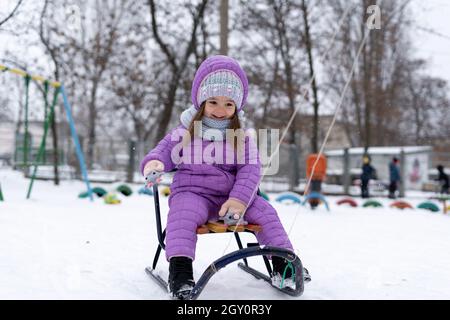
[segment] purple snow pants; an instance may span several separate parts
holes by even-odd
[[[169,210],[166,233],[166,256],[167,260],[174,256],[186,256],[195,259],[195,253],[197,238],[196,230],[198,226],[204,224],[209,220],[217,220],[219,211],[221,206],[229,197],[225,197],[208,195],[200,195],[196,193],[183,191],[171,195],[169,199],[170,210]],[[286,232],[283,227],[275,209],[265,200],[261,196],[256,196],[256,198],[247,210],[245,214],[245,220],[252,224],[259,224],[263,230],[255,234],[261,246],[262,245],[268,245],[280,247],[293,250],[292,244],[289,240]]]

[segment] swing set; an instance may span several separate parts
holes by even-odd
[[[86,185],[89,198],[93,200],[92,191],[88,177],[85,161],[73,120],[70,104],[68,100],[64,85],[60,82],[54,81],[50,81],[41,76],[31,75],[22,70],[5,66],[0,64],[0,73],[8,72],[24,77],[25,90],[24,123],[24,134],[21,142],[22,146],[18,149],[16,145],[15,160],[20,159],[22,161],[21,166],[26,168],[33,166],[30,183],[29,184],[26,199],[30,198],[38,166],[45,161],[45,156],[46,142],[49,126],[52,122],[54,117],[56,105],[60,94],[62,95],[65,112],[70,128],[71,135],[73,140],[83,179]],[[31,142],[29,128],[29,91],[31,80],[44,83],[44,102],[45,106],[44,113],[45,118],[44,123],[44,129],[43,136],[38,149],[37,154],[34,159],[30,159],[31,151]],[[52,103],[49,104],[48,96],[50,91],[50,87],[53,87],[53,96]],[[0,201],[4,201],[4,197],[2,193],[0,184]]]

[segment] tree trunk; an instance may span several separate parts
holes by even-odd
[[[316,154],[319,150],[318,144],[319,126],[319,110],[318,93],[316,79],[314,69],[314,64],[312,52],[312,42],[310,34],[310,29],[308,15],[308,9],[306,5],[305,0],[302,0],[302,8],[304,21],[305,33],[305,44],[308,56],[308,60],[310,75],[312,79],[313,103],[314,113],[313,122],[313,126],[311,144],[312,152]]]
[[[93,87],[91,92],[91,96],[89,106],[89,120],[88,139],[87,162],[88,168],[91,170],[95,159],[94,158],[94,150],[96,142],[96,96],[98,81],[94,79],[93,83]]]
[[[58,136],[56,123],[57,113],[57,108],[55,105],[54,115],[51,119],[51,124],[50,122],[52,138],[53,154],[53,161],[54,183],[55,185],[59,185],[60,181],[59,176],[59,171],[58,166],[59,162],[58,145]],[[54,48],[51,47],[50,44],[44,35],[44,16],[45,16],[48,4],[48,0],[46,0],[43,7],[40,20],[40,29],[39,33],[42,44],[43,43],[50,55],[55,67],[54,75],[55,81],[59,81],[59,65]]]
[[[170,84],[167,96],[164,105],[164,109],[160,118],[159,124],[156,136],[156,142],[162,140],[167,133],[167,129],[171,118],[174,106],[175,105],[176,93],[178,89],[179,81],[179,77],[176,73],[172,78]]]
[[[225,55],[229,54],[228,53],[228,21],[229,1],[227,0],[221,0],[220,5],[220,54]]]

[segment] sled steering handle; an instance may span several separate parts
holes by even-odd
[[[153,187],[151,186],[156,185],[160,182],[161,182],[161,176],[165,173],[161,171],[152,170],[145,178],[147,187]]]

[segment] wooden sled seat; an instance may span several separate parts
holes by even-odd
[[[259,225],[252,224],[233,226],[235,225],[227,225],[225,224],[221,221],[208,221],[208,223],[197,228],[197,234],[217,233],[234,232],[245,232],[243,231],[252,232],[257,232],[261,231],[261,226]]]

